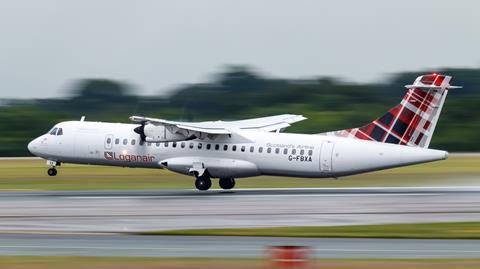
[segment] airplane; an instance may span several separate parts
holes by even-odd
[[[78,121],[69,121],[58,123],[48,132],[33,140],[27,146],[31,153],[47,160],[48,175],[53,176],[57,174],[56,167],[64,163],[89,164],[113,166],[167,169],[181,174],[190,175],[195,178],[195,187],[201,191],[207,191],[212,185],[211,178],[218,178],[220,187],[226,190],[234,188],[236,178],[250,177],[266,175],[316,178],[335,178],[396,167],[447,159],[448,152],[428,148],[449,89],[462,87],[449,85],[453,77],[434,73],[420,76],[410,85],[406,85],[407,91],[401,102],[392,108],[384,115],[363,127],[313,134],[284,133],[283,130],[292,124],[307,119],[301,115],[287,114],[243,120],[226,121],[183,122],[138,116],[130,116],[131,124],[86,121],[84,116]]]

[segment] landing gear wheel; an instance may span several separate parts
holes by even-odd
[[[221,188],[226,190],[231,189],[235,186],[235,179],[233,178],[221,178],[220,177],[219,184]]]
[[[55,176],[57,174],[57,170],[54,168],[49,168],[47,172],[49,176]]]
[[[209,189],[211,187],[212,183],[209,177],[203,176],[202,177],[198,177],[195,182],[195,185],[197,189],[201,191],[205,191]]]

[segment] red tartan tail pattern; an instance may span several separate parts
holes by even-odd
[[[428,147],[436,125],[450,85],[451,77],[443,75],[431,74],[418,77],[415,81],[413,85],[407,85],[408,91],[402,100],[401,103],[391,109],[384,115],[371,123],[359,128],[355,128],[326,133],[326,135],[330,135],[382,142],[387,143],[424,147]]]

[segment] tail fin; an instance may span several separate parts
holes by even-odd
[[[428,148],[443,105],[449,89],[460,87],[454,86],[450,86],[452,76],[439,75],[435,74],[424,75],[417,78],[412,85],[405,86],[408,90],[401,103],[389,110],[385,115],[362,127],[349,129],[326,133],[326,135],[330,135],[382,142],[396,144]]]

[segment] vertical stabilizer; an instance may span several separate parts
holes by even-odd
[[[330,135],[388,143],[421,147],[428,148],[449,89],[454,88],[460,88],[455,86],[450,86],[451,76],[435,74],[429,74],[418,77],[412,85],[405,86],[408,90],[401,103],[389,110],[385,115],[362,127],[349,129],[326,133],[325,134]]]

